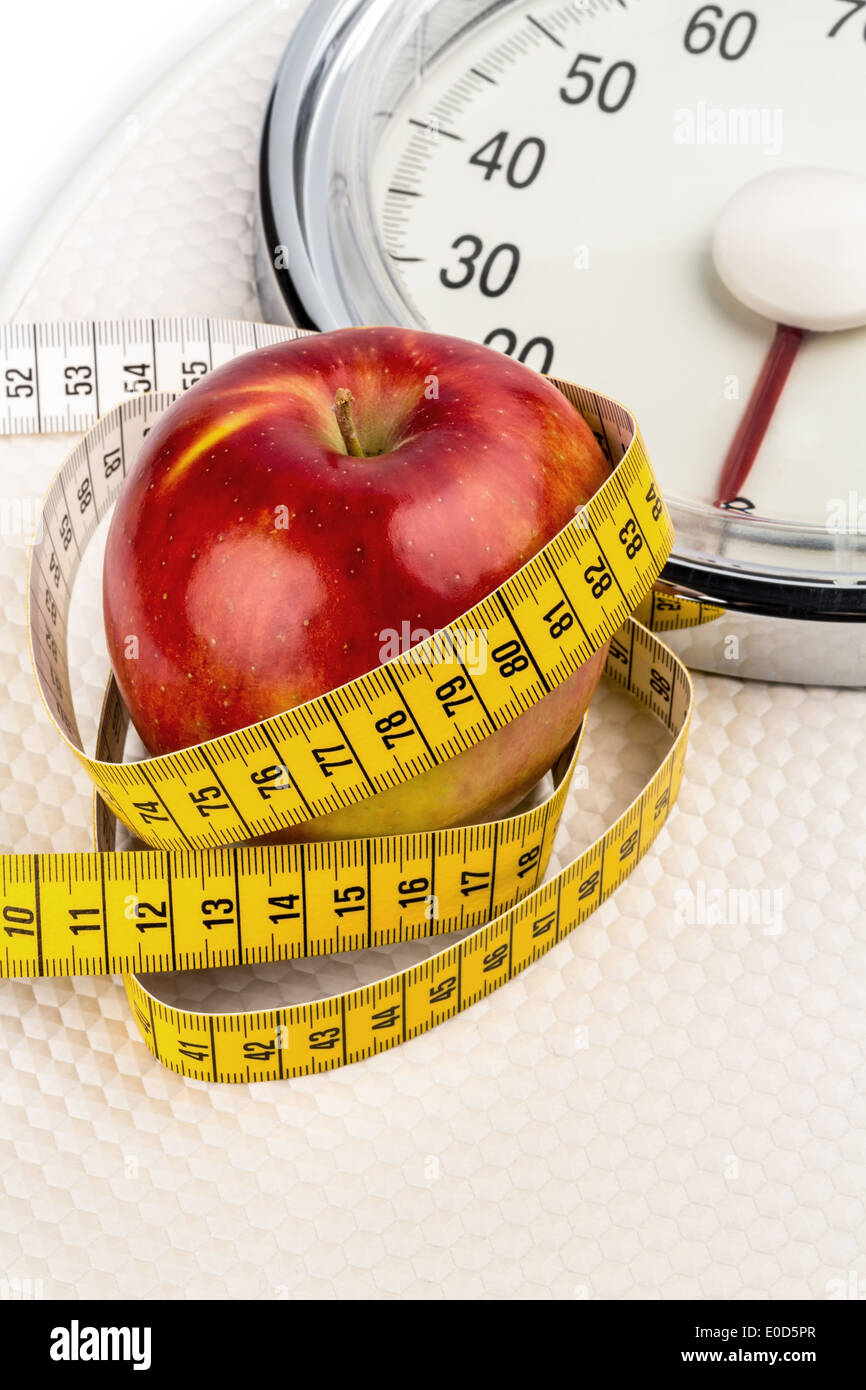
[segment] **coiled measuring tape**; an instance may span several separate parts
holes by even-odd
[[[566,936],[621,884],[662,827],[680,787],[693,695],[689,673],[670,650],[633,615],[672,628],[716,616],[653,588],[672,545],[672,528],[634,419],[619,403],[566,382],[550,380],[585,416],[615,466],[608,480],[559,534],[491,595],[426,642],[329,694],[245,729],[176,753],[124,764],[128,717],[112,677],[107,685],[94,757],[85,752],[76,719],[67,659],[67,634],[73,579],[92,536],[116,498],[149,428],[182,390],[237,353],[300,335],[301,331],[233,321],[168,319],[9,327],[0,331],[0,379],[6,383],[5,434],[86,430],[50,485],[30,557],[27,620],[37,686],[54,724],[95,784],[95,853],[0,855],[0,977],[29,977],[122,972],[136,1022],[152,1054],[174,1071],[204,1080],[246,1082],[307,1074],[367,1057],[426,1031],[493,991]],[[609,641],[605,674],[663,722],[674,741],[653,777],[617,821],[563,872],[542,883],[584,729],[555,768],[553,792],[533,810],[488,824],[423,834],[290,845],[243,843],[381,793],[457,755],[528,709]],[[436,955],[372,984],[303,1005],[249,1012],[195,1013],[168,1004],[142,982],[141,973],[284,960],[404,941],[473,928]],[[483,633],[489,650],[507,647],[509,660],[471,671],[460,659],[470,635]],[[144,850],[114,852],[118,817],[146,845]]]

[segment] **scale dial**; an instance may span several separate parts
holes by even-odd
[[[866,378],[866,328],[806,334],[739,498],[714,506],[725,457],[773,342],[776,325],[738,301],[719,279],[712,257],[714,231],[725,208],[745,185],[774,169],[836,169],[866,175],[860,131],[866,106],[866,0],[774,0],[580,0],[555,6],[531,0],[366,0],[308,13],[284,59],[265,133],[262,226],[269,262],[282,245],[288,266],[279,288],[298,318],[324,329],[351,322],[402,322],[479,339],[553,374],[570,378],[624,400],[638,418],[678,529],[673,575],[681,584],[747,610],[857,622],[861,641],[866,617],[866,481],[858,433],[861,384]],[[267,308],[280,273],[263,271]],[[801,214],[807,227],[818,204],[805,196]],[[839,279],[831,244],[825,270]]]
[[[517,353],[535,367],[598,387],[633,406],[667,493],[712,503],[722,458],[772,341],[773,327],[732,298],[719,283],[709,256],[714,225],[727,200],[741,185],[777,165],[819,166],[828,156],[828,130],[812,118],[815,108],[834,111],[833,165],[866,171],[862,132],[866,75],[865,21],[828,39],[826,32],[841,6],[812,0],[755,7],[633,2],[629,5],[544,9],[532,3],[510,6],[447,54],[397,106],[373,158],[373,201],[383,245],[416,316],[431,329],[456,331]],[[747,495],[759,514],[818,523],[853,484],[850,433],[866,374],[866,331],[818,336],[800,353],[752,474]],[[779,61],[797,34],[811,49],[807,102],[801,63]],[[749,143],[707,144],[708,137],[740,138]],[[733,120],[726,113],[753,108],[756,117]]]

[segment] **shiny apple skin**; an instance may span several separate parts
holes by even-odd
[[[535,372],[492,349],[452,337],[389,326],[335,330],[253,351],[212,372],[177,401],[152,429],[122,491],[107,536],[103,578],[105,630],[112,667],[135,726],[151,755],[180,749],[257,722],[323,693],[377,666],[389,630],[436,631],[471,607],[534,555],[602,484],[610,469],[587,423],[557,390]],[[491,818],[510,810],[563,748],[589,703],[603,664],[603,651],[510,725],[443,765],[385,794],[292,830],[295,839],[411,832]],[[348,455],[332,406],[339,387],[352,391],[354,418],[366,458]]]

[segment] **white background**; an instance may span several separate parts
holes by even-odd
[[[8,0],[2,5],[2,40],[0,44],[0,168],[3,174],[0,201],[0,276],[4,272],[36,220],[91,150],[143,95],[177,62],[247,4],[249,0],[147,0],[144,5],[112,0]]]

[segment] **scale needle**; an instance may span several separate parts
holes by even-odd
[[[738,496],[755,460],[805,335],[805,329],[780,324],[739,426],[727,454],[722,471],[715,505],[720,507]]]
[[[777,326],[774,340],[725,461],[715,504],[720,507],[736,498],[752,467],[806,333],[827,333],[866,326],[866,178],[861,174],[821,168],[788,168],[767,172],[740,187],[724,206],[714,227],[712,257],[722,283],[741,304]]]

